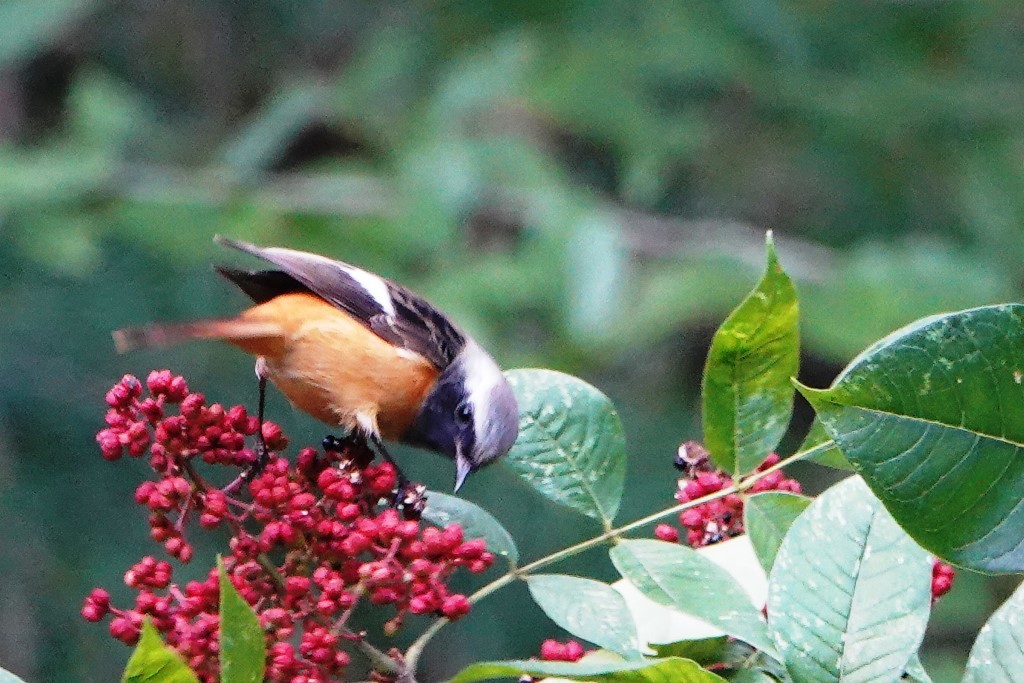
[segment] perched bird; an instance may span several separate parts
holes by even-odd
[[[221,339],[257,356],[257,373],[274,383],[295,406],[322,421],[362,435],[376,445],[388,459],[380,438],[433,450],[455,461],[457,492],[469,474],[508,453],[518,433],[518,411],[514,394],[495,361],[482,347],[427,301],[404,287],[365,270],[315,254],[282,248],[265,248],[218,236],[216,242],[268,261],[275,269],[250,271],[217,266],[217,270],[256,303],[235,317],[180,323],[157,323],[113,332],[116,347],[122,352],[141,347],[168,345],[195,338]]]

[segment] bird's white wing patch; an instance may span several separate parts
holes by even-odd
[[[348,264],[316,254],[298,251],[284,248],[272,247],[264,250],[266,255],[280,254],[287,255],[292,258],[303,259],[309,261],[317,261],[329,267],[340,269],[359,284],[363,289],[380,307],[388,317],[395,317],[396,311],[388,286],[384,279],[370,272]]]
[[[389,317],[395,317],[396,311],[386,282],[380,277],[367,271],[351,266],[343,268],[349,275],[361,285],[364,289],[380,306]]]

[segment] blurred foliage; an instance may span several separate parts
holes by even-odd
[[[623,517],[651,510],[645,499],[669,501],[674,484],[668,464],[679,441],[695,437],[699,372],[710,332],[750,288],[760,267],[763,228],[775,229],[781,261],[797,281],[804,317],[804,380],[820,387],[864,345],[920,315],[1018,298],[1024,249],[1018,227],[1024,218],[1024,7],[996,0],[838,3],[802,0],[702,0],[686,3],[633,3],[611,0],[283,3],[270,0],[131,3],[108,0],[7,0],[0,4],[0,274],[0,545],[10,550],[0,558],[0,663],[33,680],[112,680],[128,653],[75,615],[83,594],[124,570],[145,540],[143,519],[129,497],[143,470],[101,461],[92,442],[104,389],[124,372],[168,365],[223,402],[253,402],[249,359],[212,344],[115,358],[107,333],[127,323],[230,313],[243,300],[210,272],[213,233],[320,251],[389,275],[428,295],[488,345],[505,366],[541,365],[585,375],[621,405],[632,453]],[[437,676],[472,658],[527,656],[546,633],[513,592],[455,628],[435,663]],[[925,660],[941,683],[964,662],[969,637],[1008,588],[970,579],[943,601]],[[534,546],[521,548],[527,557],[581,535],[575,521],[544,516],[545,502],[531,520],[515,519],[514,511],[530,493],[499,469],[479,475],[467,491]],[[271,414],[303,441],[317,441],[323,430],[276,399]],[[440,460],[405,457],[413,474],[443,488],[451,477]]]

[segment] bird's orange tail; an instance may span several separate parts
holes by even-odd
[[[279,338],[282,333],[278,324],[256,321],[250,321],[234,318],[196,321],[181,323],[155,323],[142,326],[123,328],[112,333],[117,351],[122,353],[143,348],[167,346],[194,339],[221,339],[247,347],[246,341]]]

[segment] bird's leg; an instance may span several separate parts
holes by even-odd
[[[261,357],[256,360],[256,372],[258,379],[258,404],[257,459],[242,475],[244,481],[250,481],[261,473],[267,464],[269,457],[269,453],[263,431],[267,382],[266,373],[266,361]]]
[[[385,447],[379,435],[375,434],[370,434],[369,438],[371,442],[385,461],[389,462],[393,467],[397,476],[397,488],[392,503],[392,507],[397,507],[401,501],[404,492],[410,481],[404,474],[401,469]]]

